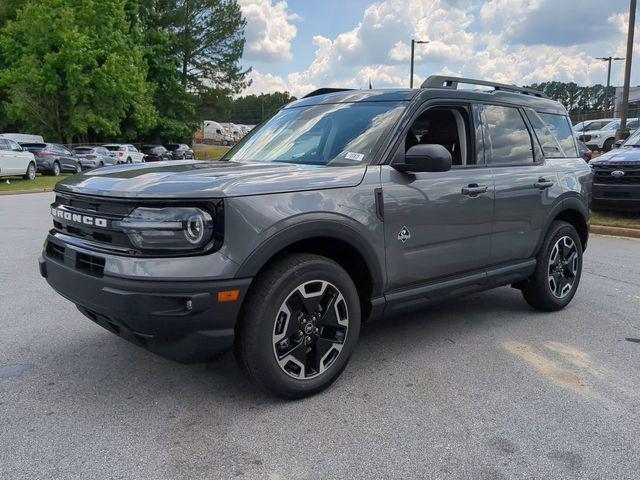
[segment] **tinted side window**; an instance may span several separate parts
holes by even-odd
[[[9,146],[7,141],[3,139],[0,139],[0,150],[9,150]]]
[[[485,140],[486,161],[490,164],[521,164],[534,163],[534,158],[532,138],[519,110],[515,108],[492,105],[484,106],[484,114],[487,132]]]
[[[547,151],[545,144],[539,136],[546,157],[550,158],[557,157],[577,157],[577,152],[572,130],[568,118],[562,115],[543,113],[538,113],[539,116],[549,130],[560,148],[560,151]],[[535,124],[532,123],[536,130],[536,134],[538,134]]]

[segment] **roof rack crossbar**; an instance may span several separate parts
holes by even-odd
[[[437,75],[430,76],[422,83],[421,88],[446,88],[457,89],[459,84],[466,84],[492,87],[496,90],[500,90],[535,96],[543,98],[549,98],[543,93],[533,89],[506,84],[481,80],[467,78]]]
[[[307,98],[325,94],[345,91],[354,90],[350,88],[321,88],[316,90],[315,90],[307,94],[303,97],[301,98]]]

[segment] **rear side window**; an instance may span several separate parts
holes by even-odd
[[[486,128],[485,147],[486,159],[488,164],[534,164],[534,157],[532,137],[520,112],[517,108],[492,105],[488,105],[483,108]]]
[[[561,158],[574,157],[578,156],[572,130],[568,118],[564,115],[553,114],[528,111],[527,113],[536,134],[541,144],[544,154],[546,158]]]

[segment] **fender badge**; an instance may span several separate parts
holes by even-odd
[[[411,236],[409,229],[405,226],[404,225],[398,234],[397,239],[403,243],[403,244],[412,237]]]

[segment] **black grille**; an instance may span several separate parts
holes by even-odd
[[[78,252],[76,255],[76,269],[90,275],[98,277],[103,277],[105,262],[104,258],[97,257],[90,255]]]
[[[130,242],[129,238],[119,226],[120,221],[129,215],[135,208],[144,206],[161,208],[167,206],[195,206],[209,211],[214,221],[214,240],[207,248],[200,251],[174,253],[173,256],[201,254],[220,249],[224,235],[224,203],[221,199],[199,201],[136,199],[132,200],[103,197],[94,197],[63,192],[57,192],[55,201],[51,206],[54,211],[53,223],[54,229],[52,233],[59,233],[68,238],[59,237],[65,243],[72,243],[82,248],[102,253],[110,253],[128,256],[167,256],[167,252],[141,251]],[[106,220],[106,226],[97,226],[91,222],[87,223],[83,221],[84,216]],[[86,265],[90,272],[97,272],[96,267]],[[57,215],[62,210],[63,216]]]
[[[587,142],[591,140],[591,135],[580,135],[579,138],[579,140],[583,142]]]
[[[632,185],[640,185],[640,166],[614,165],[608,165],[604,166],[594,166],[594,183],[597,184]],[[624,175],[615,176],[611,174],[615,171],[624,172]]]

